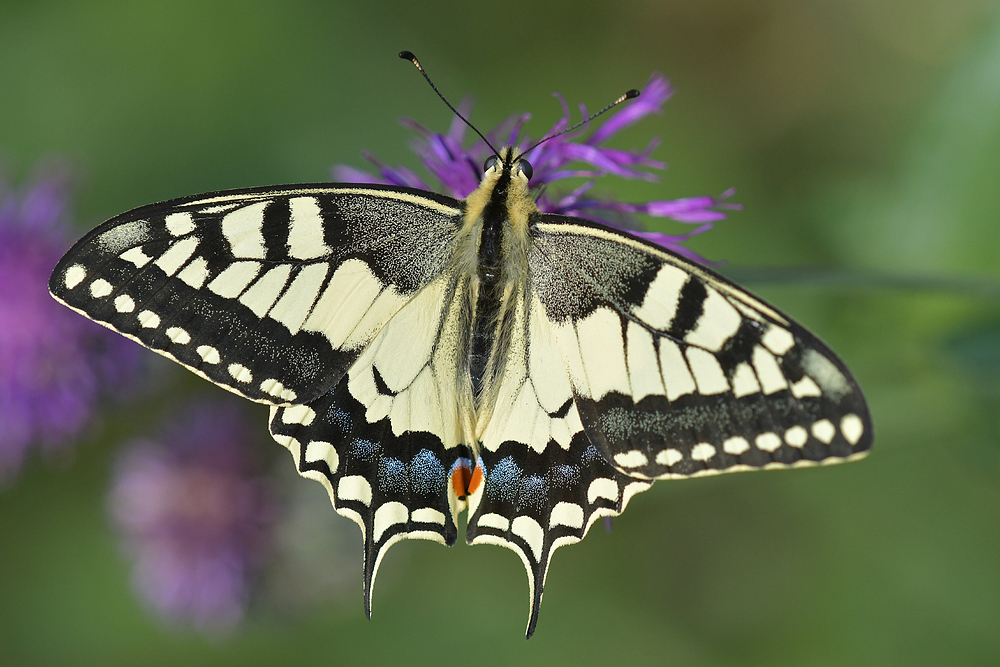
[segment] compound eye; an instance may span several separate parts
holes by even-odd
[[[498,155],[493,155],[486,159],[484,166],[484,173],[489,171],[493,169],[499,165],[500,161]]]
[[[523,159],[518,161],[517,166],[518,171],[524,176],[526,180],[531,180],[533,173],[533,169],[529,162]]]

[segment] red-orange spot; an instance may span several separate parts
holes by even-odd
[[[468,459],[462,458],[454,464],[451,475],[451,484],[456,496],[460,499],[464,499],[478,490],[483,481],[483,468],[477,463],[474,469],[471,468],[471,463]]]
[[[476,493],[483,481],[483,468],[478,463],[472,472],[471,479],[467,484],[468,494],[471,495]]]
[[[452,470],[451,479],[451,483],[456,496],[460,499],[464,499],[467,495],[468,491],[468,485],[472,478],[469,462],[464,459],[458,460]]]

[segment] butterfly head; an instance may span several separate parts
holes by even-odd
[[[484,173],[479,187],[466,198],[466,217],[469,225],[474,225],[485,216],[496,215],[498,224],[501,220],[513,228],[527,231],[529,217],[538,211],[530,191],[529,181],[532,175],[532,167],[516,147],[506,146],[489,157],[484,163]]]
[[[533,172],[531,164],[524,158],[522,153],[513,147],[508,146],[501,149],[498,154],[491,155],[484,163],[484,178],[494,173],[499,176],[506,173],[511,178],[522,180],[525,184],[531,179]]]

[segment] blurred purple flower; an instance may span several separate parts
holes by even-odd
[[[586,139],[578,140],[589,130],[589,124],[575,131],[554,138],[529,151],[526,156],[533,168],[532,185],[540,194],[536,203],[543,212],[582,217],[613,225],[698,261],[705,261],[682,244],[690,238],[711,228],[713,222],[725,218],[724,209],[739,209],[741,205],[724,202],[735,192],[729,189],[718,197],[705,196],[673,200],[660,200],[639,204],[629,204],[586,196],[594,185],[593,179],[560,198],[551,197],[546,187],[566,177],[594,179],[611,174],[631,179],[656,180],[658,176],[649,169],[663,170],[668,165],[649,157],[659,142],[655,139],[643,150],[620,150],[600,145],[621,130],[653,113],[661,113],[663,103],[674,93],[663,75],[653,74],[640,96],[599,121],[596,129]],[[467,126],[455,116],[447,135],[434,132],[407,118],[401,122],[421,135],[412,148],[441,185],[440,190],[457,198],[464,198],[478,186],[482,173],[482,165],[492,152],[480,138],[468,147],[462,146]],[[378,176],[344,165],[334,166],[333,177],[339,181],[388,184],[432,190],[418,175],[404,167],[389,167],[367,152],[364,156],[378,168]],[[521,129],[530,114],[510,117],[486,135],[495,146],[511,144],[524,152],[534,143]],[[657,232],[635,231],[637,224],[631,219],[636,212],[698,226],[687,234],[673,235]],[[560,95],[565,115],[544,136],[553,135],[571,126],[569,108]],[[458,108],[467,118],[472,105],[466,99]],[[581,112],[586,118],[587,110],[581,105]]]
[[[121,391],[136,374],[141,364],[139,347],[66,309],[54,301],[47,292],[48,274],[66,248],[68,174],[66,168],[51,168],[18,191],[0,175],[0,483],[11,480],[19,470],[29,449],[36,444],[50,452],[67,446],[92,420],[100,397],[110,389]]]
[[[109,498],[110,512],[123,537],[126,550],[134,557],[134,583],[141,598],[166,621],[212,633],[231,631],[243,617],[251,587],[268,552],[277,504],[248,446],[256,437],[244,411],[229,401],[200,401],[174,414],[156,436],[136,442],[126,449],[119,462]]]

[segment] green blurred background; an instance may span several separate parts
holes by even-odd
[[[848,0],[837,2],[701,0],[471,3],[221,2],[5,2],[0,3],[0,153],[16,175],[43,157],[66,156],[78,175],[74,210],[81,231],[133,206],[186,194],[233,187],[326,179],[334,162],[363,166],[360,150],[416,168],[399,115],[444,130],[451,116],[397,51],[412,49],[451,99],[475,96],[474,122],[487,129],[514,111],[532,111],[536,137],[561,114],[553,90],[594,109],[661,70],[678,89],[663,114],[631,128],[613,143],[625,148],[663,137],[656,156],[671,163],[661,183],[601,182],[625,201],[720,193],[734,185],[745,208],[690,245],[820,335],[844,357],[866,392],[877,430],[873,456],[860,463],[829,468],[666,482],[635,498],[610,535],[597,526],[586,541],[555,556],[537,634],[525,643],[526,579],[517,556],[501,548],[402,543],[382,564],[372,622],[362,617],[359,531],[329,510],[331,534],[349,551],[351,581],[334,594],[276,609],[263,594],[235,634],[217,638],[165,627],[137,601],[129,585],[130,568],[106,516],[106,493],[116,450],[164,412],[160,397],[108,412],[103,426],[65,458],[31,457],[18,482],[0,491],[0,664],[445,664],[879,665],[1000,664],[1000,218],[1000,6],[987,0]],[[265,411],[259,408],[261,455],[274,460],[275,477],[293,466],[282,449],[265,438]],[[302,480],[302,492],[324,501],[320,485]]]

